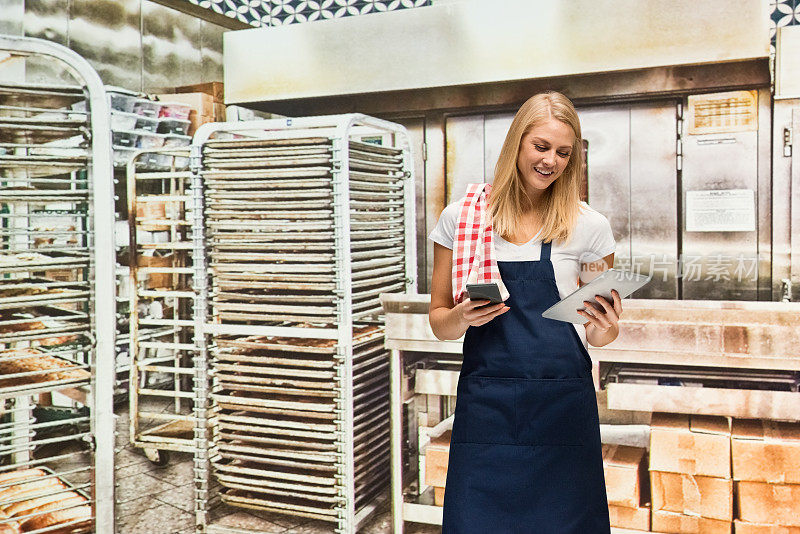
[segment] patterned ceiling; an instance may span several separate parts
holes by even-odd
[[[257,27],[282,25],[373,13],[426,6],[431,4],[433,0],[187,0],[191,3]]]

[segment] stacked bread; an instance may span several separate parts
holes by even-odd
[[[0,375],[9,375],[37,371],[52,371],[44,373],[0,379],[0,387],[9,387],[18,385],[65,380],[80,380],[90,378],[90,373],[84,369],[76,368],[75,364],[34,349],[24,348],[0,352]]]
[[[85,498],[76,492],[70,491],[66,485],[55,476],[49,475],[43,470],[34,468],[7,472],[0,474],[0,534],[19,534],[66,524],[62,527],[47,531],[51,534],[77,534],[91,531],[92,515],[91,507]]]

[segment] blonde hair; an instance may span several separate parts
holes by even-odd
[[[580,182],[583,171],[583,149],[580,125],[577,113],[571,101],[561,93],[549,91],[534,95],[523,104],[515,115],[504,142],[496,165],[493,185],[489,201],[489,208],[492,218],[493,230],[506,239],[513,234],[516,223],[530,204],[531,200],[525,190],[517,165],[522,137],[532,129],[550,118],[554,118],[571,127],[575,135],[568,163],[562,174],[543,193],[543,224],[541,234],[542,243],[558,239],[568,243],[580,213]]]

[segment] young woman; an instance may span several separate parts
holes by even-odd
[[[443,534],[511,533],[540,534],[596,534],[610,531],[603,471],[598,417],[587,345],[603,346],[617,338],[622,307],[616,292],[611,303],[601,297],[587,304],[586,324],[578,325],[542,318],[541,313],[588,280],[580,272],[605,270],[613,265],[615,242],[608,220],[578,199],[583,160],[580,124],[572,103],[560,93],[550,92],[534,95],[517,111],[502,147],[486,206],[492,229],[493,248],[502,282],[510,295],[503,303],[486,306],[487,302],[454,297],[452,275],[454,242],[464,199],[446,207],[430,237],[435,242],[429,318],[434,334],[441,339],[455,339],[465,335],[444,502]]]

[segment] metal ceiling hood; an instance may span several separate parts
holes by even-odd
[[[672,0],[665,2],[634,0],[498,0],[457,2],[442,5],[301,24],[227,32],[224,36],[224,60],[226,104],[260,103],[359,94],[482,84],[671,66],[733,62],[769,57],[767,4],[761,0]]]

